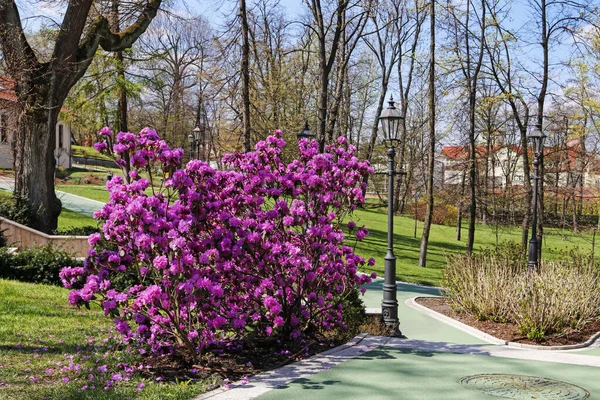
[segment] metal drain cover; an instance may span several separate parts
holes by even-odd
[[[464,386],[470,389],[478,390],[491,396],[513,399],[526,400],[534,399],[539,400],[556,400],[561,399],[576,400],[588,398],[590,395],[588,391],[580,387],[568,383],[539,377],[507,374],[480,374],[468,376],[461,378],[460,383]]]

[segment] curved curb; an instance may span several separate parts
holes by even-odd
[[[583,343],[571,345],[553,346],[545,346],[525,344],[507,341],[495,337],[476,328],[470,326],[440,313],[417,303],[415,299],[424,298],[433,298],[425,296],[419,296],[407,299],[405,302],[406,305],[442,322],[471,335],[485,342],[497,345],[520,349],[558,351],[575,350],[590,347],[600,338],[600,332],[598,332]]]

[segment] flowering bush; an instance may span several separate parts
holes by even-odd
[[[140,344],[142,352],[169,353],[174,351],[195,358],[208,346],[219,345],[234,339],[276,337],[294,339],[344,326],[341,301],[358,287],[371,279],[366,275],[357,275],[357,269],[366,262],[343,243],[342,220],[364,201],[361,190],[363,177],[373,171],[367,162],[360,162],[354,154],[355,148],[340,137],[337,146],[330,146],[320,155],[316,141],[300,140],[298,159],[286,165],[280,158],[285,143],[279,131],[256,145],[254,152],[228,154],[223,160],[228,170],[216,171],[203,161],[193,160],[181,169],[182,149],[172,149],[147,127],[138,134],[118,133],[112,149],[119,157],[118,164],[129,173],[129,184],[119,175],[107,182],[111,200],[94,217],[104,222],[101,232],[88,237],[92,248],[82,268],[64,268],[61,273],[63,284],[71,290],[69,303],[80,306],[95,300],[100,302],[106,315],[114,318],[116,329],[127,339]],[[160,186],[152,184],[152,172],[157,167],[169,172]],[[121,288],[113,282],[124,274],[134,278],[136,285]],[[350,229],[360,240],[369,233],[351,222]],[[101,133],[105,138],[113,135],[106,127]],[[140,175],[147,171],[148,179]]]

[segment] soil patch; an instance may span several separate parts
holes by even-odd
[[[274,341],[266,341],[251,343],[242,343],[234,344],[227,349],[220,349],[206,352],[199,365],[188,361],[183,357],[147,357],[144,362],[151,365],[152,369],[145,373],[149,379],[155,379],[159,376],[166,381],[204,380],[212,383],[207,387],[207,391],[217,388],[229,380],[234,381],[280,367],[309,357],[345,343],[341,341],[323,339],[318,341],[314,340],[296,342],[283,345]]]
[[[519,328],[516,324],[511,322],[503,323],[498,323],[491,321],[479,321],[469,314],[457,312],[453,310],[449,299],[442,297],[432,298],[420,298],[416,299],[417,303],[437,312],[480,330],[497,338],[507,341],[519,343],[546,346],[557,346],[581,344],[600,331],[600,318],[588,322],[582,329],[578,330],[568,328],[563,332],[559,334],[549,335],[541,342],[532,341],[519,332]]]

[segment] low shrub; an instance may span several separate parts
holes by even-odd
[[[82,227],[73,227],[59,230],[55,231],[55,235],[72,236],[88,236],[94,233],[100,232],[100,228],[95,226],[84,226]]]
[[[455,226],[458,214],[458,207],[446,204],[435,204],[434,207],[432,217],[432,223],[449,226]],[[408,209],[411,216],[415,216],[415,208],[416,210],[416,218],[420,221],[424,221],[427,210],[427,202],[421,199],[416,205],[413,203],[408,203]]]
[[[519,250],[520,246],[503,245],[498,252],[486,251],[472,256],[460,255],[450,257],[444,272],[443,282],[445,294],[451,299],[453,306],[459,311],[465,312],[480,320],[490,320],[498,322],[510,321],[517,324],[521,332],[531,340],[541,340],[550,334],[559,333],[566,327],[578,329],[591,319],[600,315],[600,278],[597,270],[582,257],[560,262],[542,261],[538,272],[528,273],[523,253]]]
[[[26,282],[57,285],[61,285],[61,280],[59,276],[60,270],[65,266],[81,266],[82,262],[75,259],[74,257],[64,250],[55,248],[50,245],[29,248],[17,253],[9,254],[7,248],[0,248],[0,278],[11,279]]]
[[[559,332],[566,327],[578,329],[600,313],[600,280],[594,267],[588,265],[577,265],[564,263],[542,262],[539,272],[528,274],[522,274],[516,277],[514,283],[512,307],[512,319],[519,325],[521,333],[525,335],[532,340],[539,340],[544,338],[546,334]]]
[[[29,204],[25,198],[13,197],[12,198],[4,201],[0,202],[0,216],[1,216],[26,226],[31,226],[34,221],[34,215]]]

